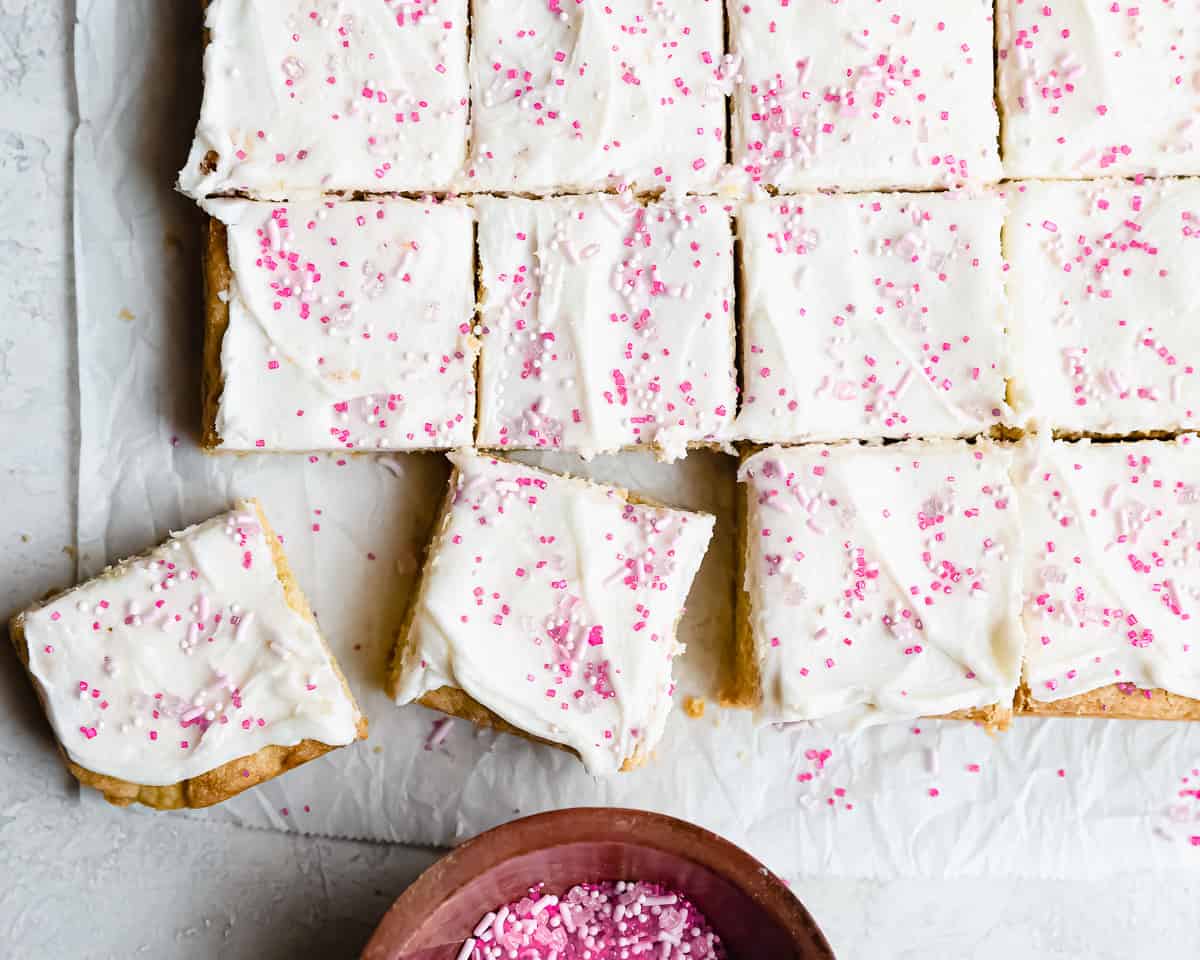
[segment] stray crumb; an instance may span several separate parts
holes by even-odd
[[[118,314],[119,319],[129,322],[135,321],[135,316],[131,311],[126,308],[122,308]]]
[[[22,543],[29,543],[31,540],[31,536],[28,534],[21,534],[20,539]]]
[[[383,754],[383,747],[378,745],[372,748],[375,754]]]
[[[700,697],[687,696],[684,700],[684,712],[690,717],[694,719],[698,719],[704,716],[706,708],[706,702],[704,698]]]
[[[77,559],[77,551],[75,547],[71,545],[66,545],[62,547],[61,552],[72,559]]]

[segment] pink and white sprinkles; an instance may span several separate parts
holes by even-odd
[[[720,939],[693,902],[661,884],[648,882],[609,881],[576,885],[561,898],[544,892],[544,884],[535,885],[524,898],[483,916],[460,950],[457,960],[632,960],[722,960],[727,956]]]

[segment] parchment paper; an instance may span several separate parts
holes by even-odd
[[[599,459],[585,468],[574,456],[542,457],[539,463],[615,481],[675,504],[717,512],[719,532],[693,592],[682,634],[690,647],[678,669],[679,696],[705,696],[710,706],[701,720],[676,711],[653,763],[641,772],[609,779],[591,779],[571,756],[454,721],[437,747],[425,749],[436,716],[418,707],[397,708],[382,693],[383,669],[447,471],[443,458],[429,455],[357,458],[289,456],[211,457],[198,452],[200,355],[199,213],[171,189],[199,109],[200,4],[158,0],[80,0],[76,58],[81,124],[76,143],[75,194],[81,435],[78,545],[81,578],[223,508],[237,495],[260,496],[371,723],[371,737],[199,816],[256,827],[419,844],[449,844],[519,815],[576,804],[616,804],[655,809],[699,822],[743,845],[784,876],[835,874],[853,876],[1020,874],[1071,876],[1157,866],[1200,865],[1200,725],[1086,721],[1022,721],[995,739],[971,726],[928,721],[843,737],[804,727],[755,730],[749,715],[715,709],[711,690],[720,648],[731,631],[734,462],[720,454],[695,454],[672,468],[644,456]]]

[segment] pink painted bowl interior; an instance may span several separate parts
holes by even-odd
[[[686,895],[704,913],[725,944],[730,960],[832,960],[832,950],[804,907],[778,878],[741,849],[697,826],[654,813],[618,809],[582,808],[539,815],[510,823],[471,840],[432,866],[391,908],[362,955],[364,960],[456,960],[460,947],[483,915],[521,897],[533,886],[543,882],[547,892],[560,894],[580,882],[620,879],[658,881]]]

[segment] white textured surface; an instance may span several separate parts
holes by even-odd
[[[539,192],[603,189],[617,181],[634,182],[640,190],[663,186],[679,192],[710,186],[724,161],[725,108],[721,73],[723,48],[721,0],[573,0],[472,0],[471,34],[472,144],[465,183],[472,189]]]
[[[728,207],[710,199],[691,199],[640,206],[624,197],[537,200],[477,198],[481,279],[484,286],[479,444],[487,447],[564,449],[589,454],[642,444],[655,445],[667,459],[683,456],[689,443],[712,442],[726,432],[736,406],[733,323],[733,237]]]
[[[339,0],[222,0],[209,6],[206,24],[213,38],[205,56],[205,96],[195,142],[179,183],[192,197],[245,190],[256,197],[284,198],[302,189],[399,191],[448,184],[465,157],[467,118],[467,0],[431,0],[418,9],[415,3],[344,3]],[[209,152],[218,154],[214,171],[201,172]]]
[[[858,727],[1012,703],[1020,673],[1019,582],[1013,565],[1020,552],[1020,534],[1009,473],[1011,455],[989,442],[917,441],[880,448],[847,445],[770,448],[747,460],[739,473],[747,483],[746,585],[766,719],[781,722],[830,718]]]
[[[0,942],[5,952],[31,960],[68,957],[289,958],[299,955],[352,957],[392,898],[432,857],[406,848],[312,839],[80,806],[15,658],[0,650]],[[6,551],[0,605],[5,614],[71,579],[71,560],[61,552],[73,528],[72,350],[62,332],[72,323],[67,195],[72,117],[69,0],[0,0],[0,316],[0,441],[5,451],[0,541]],[[1072,881],[1001,878],[878,881],[813,878],[795,885],[843,958],[975,957],[1115,960],[1162,955],[1162,944],[1187,947],[1200,924],[1200,873],[1177,871]],[[155,28],[167,34],[193,32],[198,16],[189,4],[164,4]],[[199,64],[165,57],[161,66],[170,75]],[[154,163],[168,177],[180,158],[160,155]],[[44,428],[28,429],[35,412]]]
[[[220,199],[205,202],[205,210],[225,224],[231,279],[228,292],[229,324],[222,341],[221,360],[223,383],[216,426],[224,449],[234,451],[372,451],[455,447],[472,442],[475,409],[474,346],[468,334],[475,310],[472,211],[460,202],[435,204],[402,199],[343,202],[308,199],[287,204]]]
[[[1123,2],[1096,0],[998,0],[999,102],[1004,118],[1005,176],[1014,177],[1076,178],[1080,177],[1187,174],[1200,173],[1200,0],[1155,0]]]
[[[1118,435],[1147,431],[1195,429],[1198,424],[1200,346],[1196,334],[1200,313],[1200,287],[1196,285],[1195,266],[1200,258],[1200,181],[1190,179],[1135,182],[1110,179],[1083,183],[1033,181],[1004,188],[1011,209],[1005,225],[1005,250],[1010,267],[1006,280],[1012,305],[1013,399],[1017,424],[1067,432]]]
[[[742,82],[734,92],[733,161],[755,181],[776,185],[785,192],[832,187],[849,190],[950,186],[958,182],[998,180],[1001,171],[996,143],[999,121],[992,99],[992,9],[989,0],[906,0],[902,2],[839,2],[835,0],[729,0],[730,35]]]
[[[315,623],[292,606],[281,583],[271,544],[253,502],[242,502],[232,511],[178,533],[151,554],[124,562],[24,616],[24,638],[30,666],[60,744],[76,764],[91,772],[140,784],[164,787],[200,776],[271,745],[293,746],[308,738],[335,747],[354,742],[361,714],[343,685]]]
[[[1200,568],[1196,545],[1200,495],[1195,483],[1200,471],[1200,441],[1187,433],[1174,442],[1146,441],[1118,445],[1088,442],[1027,443],[1014,476],[1026,538],[1021,559],[1024,592],[1022,617],[1026,638],[1024,677],[1035,699],[1055,702],[1112,684],[1133,684],[1142,690],[1160,688],[1192,698],[1200,697],[1200,670],[1196,662],[1194,616],[1200,596]]]
[[[1010,370],[1001,246],[1004,204],[994,193],[903,193],[788,197],[744,204],[737,217],[742,256],[743,405],[734,432],[744,439],[787,443],[850,438],[971,436],[986,432],[1005,417],[1005,379]]]
[[[590,772],[613,775],[626,763],[640,764],[656,749],[672,705],[672,660],[683,651],[675,630],[714,529],[715,517],[630,503],[615,489],[539,472],[463,450],[450,455],[455,468],[453,493],[429,549],[396,688],[397,701],[406,704],[442,687],[457,687],[525,733],[573,748]]]

